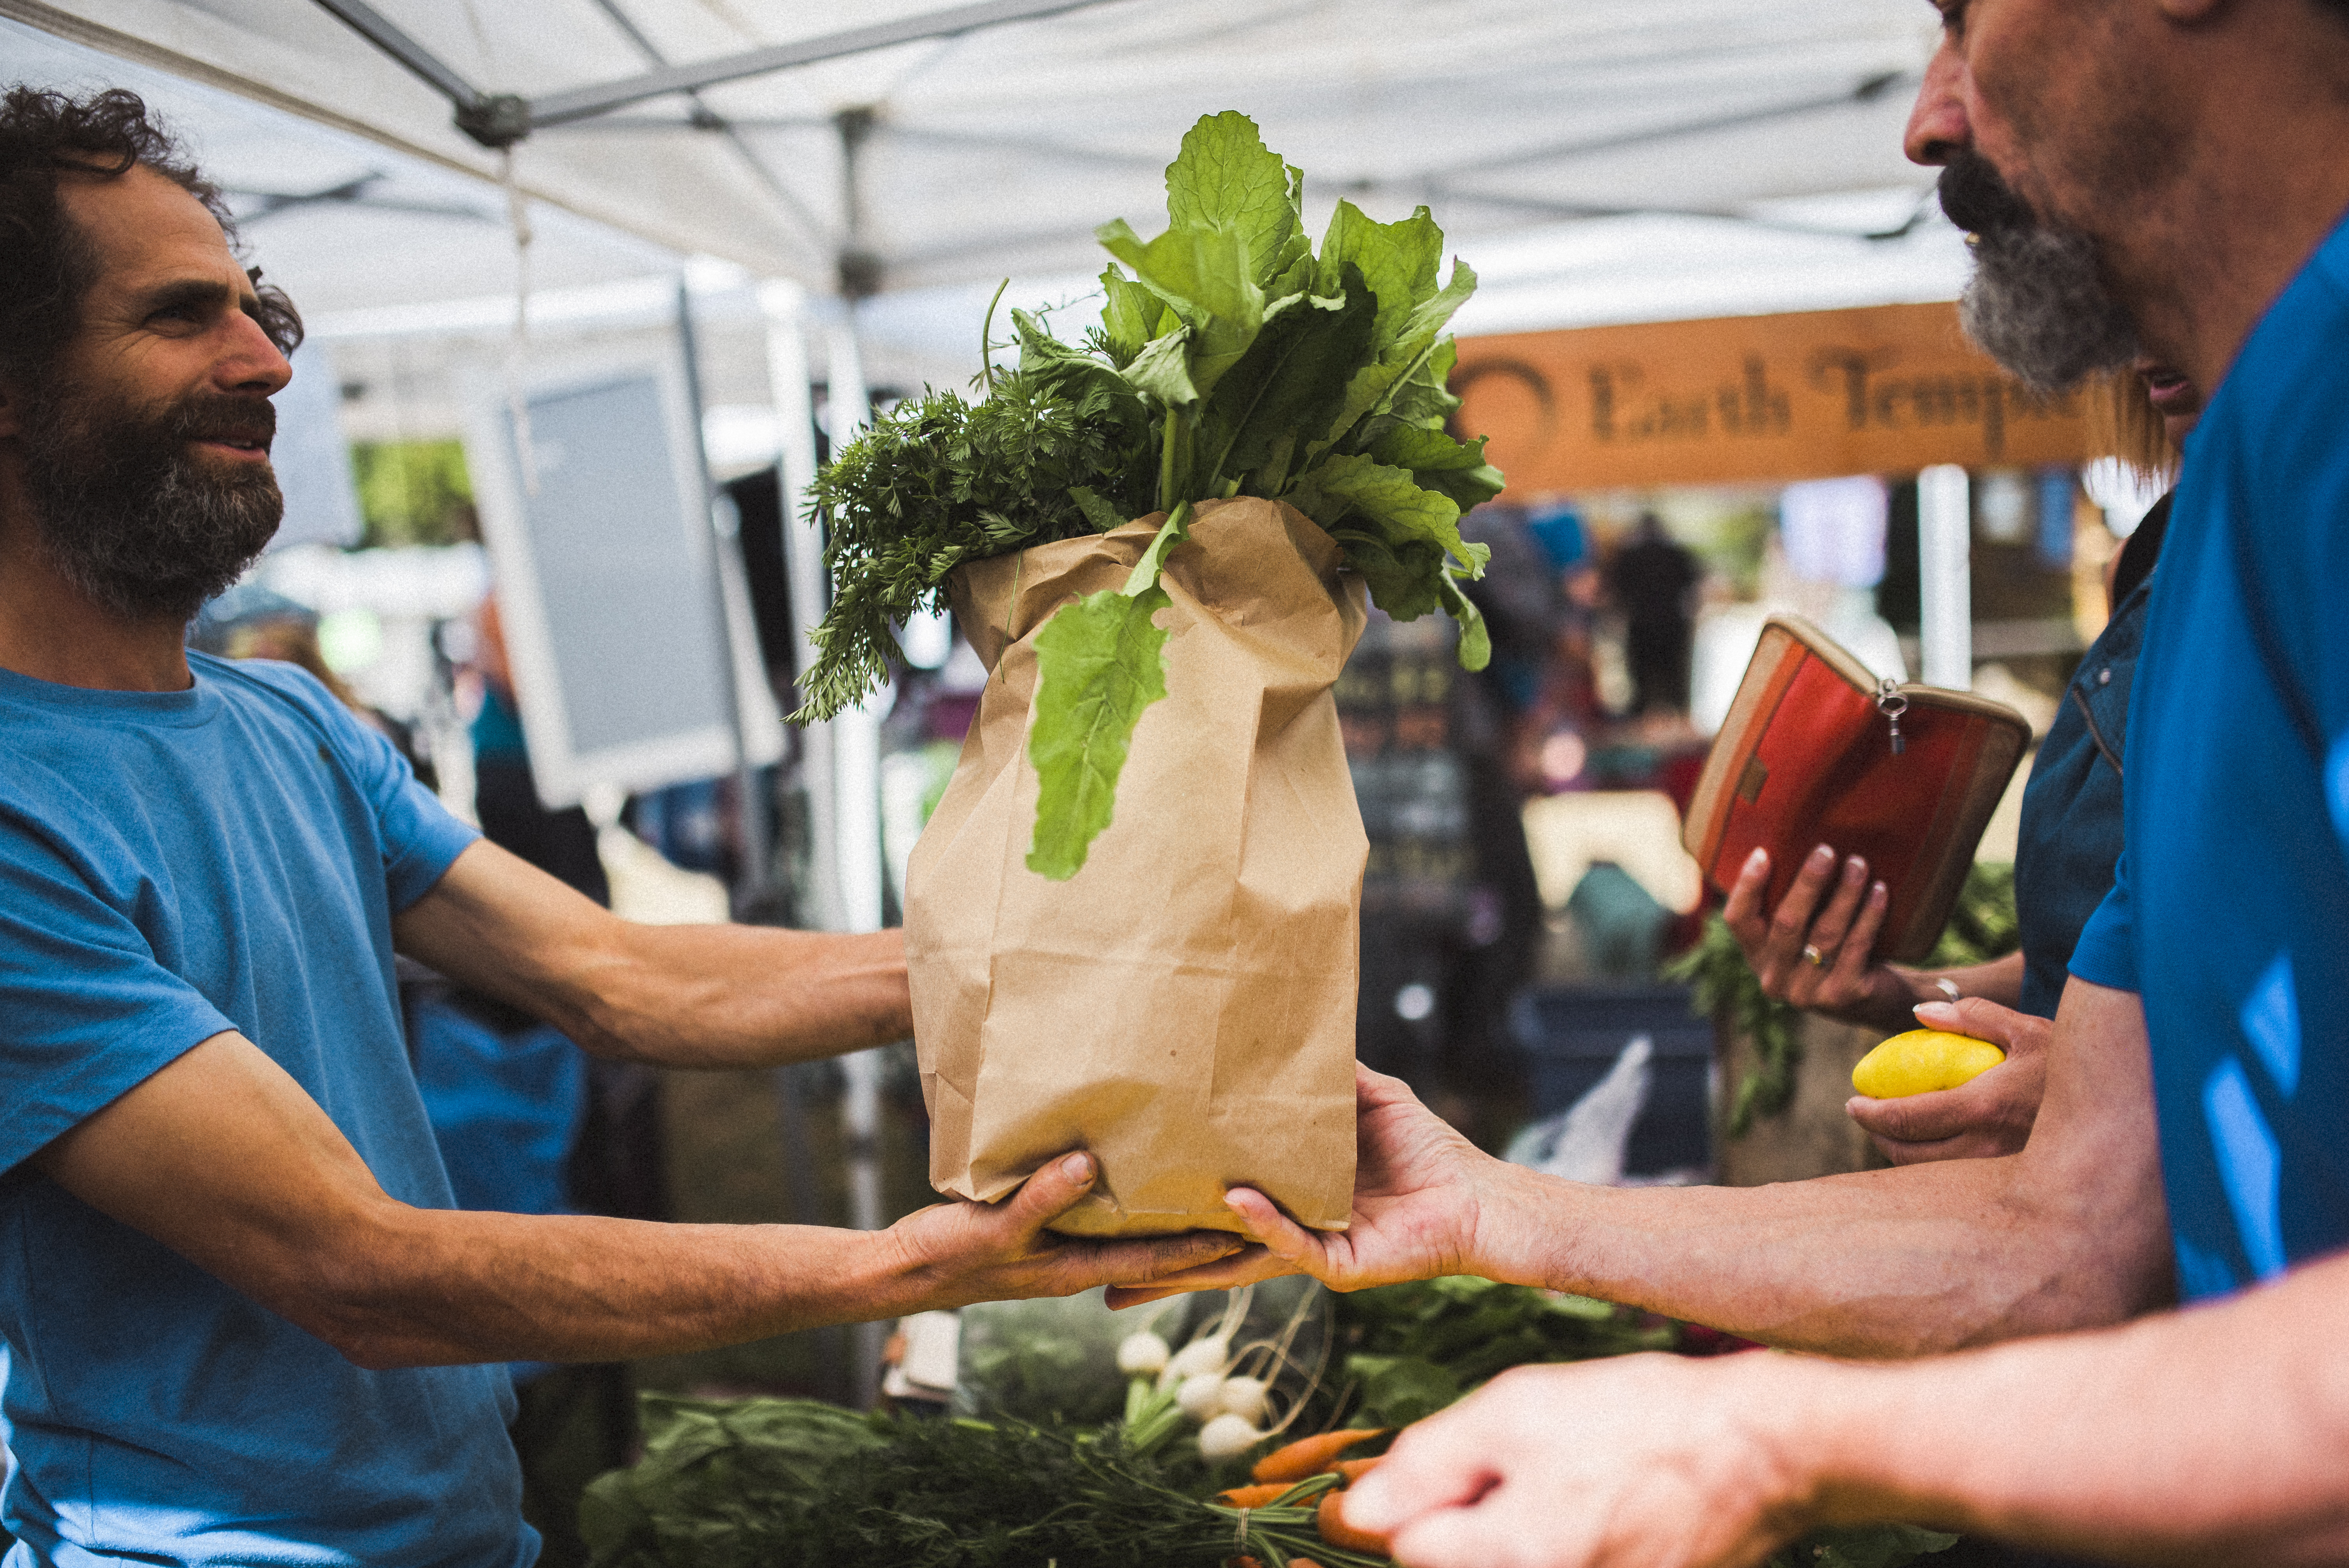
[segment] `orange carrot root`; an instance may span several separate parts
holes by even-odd
[[[1335,1489],[1323,1494],[1317,1511],[1316,1529],[1324,1542],[1345,1549],[1391,1556],[1388,1536],[1350,1527],[1343,1520],[1340,1511],[1343,1492]]]
[[[1381,1464],[1385,1456],[1336,1461],[1325,1468],[1328,1471],[1340,1475],[1349,1485]]]
[[[1295,1483],[1286,1481],[1235,1487],[1217,1493],[1215,1501],[1227,1507],[1255,1509],[1268,1506]]]
[[[1256,1463],[1250,1474],[1258,1482],[1299,1480],[1326,1469],[1343,1450],[1358,1443],[1384,1435],[1386,1429],[1339,1430],[1299,1439],[1269,1453]]]

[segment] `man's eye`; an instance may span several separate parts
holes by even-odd
[[[1961,36],[1962,29],[1969,0],[1937,0],[1937,7],[1940,11],[1943,28],[1952,37]]]

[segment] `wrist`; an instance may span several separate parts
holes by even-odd
[[[1476,1212],[1461,1270],[1499,1282],[1586,1295],[1604,1295],[1597,1277],[1583,1263],[1592,1254],[1588,1240],[1594,1219],[1593,1207],[1610,1189],[1577,1182],[1493,1160],[1493,1169],[1480,1187]]]
[[[1817,1527],[1886,1517],[1868,1503],[1882,1493],[1881,1479],[1872,1472],[1878,1423],[1869,1418],[1869,1408],[1888,1370],[1848,1367],[1798,1354],[1767,1351],[1740,1355],[1736,1360],[1750,1369],[1753,1380],[1745,1404],[1764,1467],[1765,1514],[1783,1539],[1792,1539]]]
[[[1949,1506],[1945,1488],[1919,1482],[1913,1439],[1937,1430],[1944,1413],[1920,1384],[1920,1367],[1838,1364],[1802,1356],[1772,1353],[1782,1365],[1779,1385],[1764,1408],[1789,1523],[1795,1533],[1820,1527],[1895,1520],[1922,1525],[1948,1522]]]

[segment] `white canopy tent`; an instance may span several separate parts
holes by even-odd
[[[1324,202],[1342,193],[1382,214],[1425,201],[1502,295],[1549,278],[1640,278],[1645,290],[1505,308],[1510,326],[1738,307],[1740,273],[1803,304],[1949,296],[1953,238],[1935,215],[1916,222],[1929,180],[1901,158],[1898,137],[1935,17],[1920,0],[1001,0],[940,7],[935,0],[845,0],[817,9],[763,0],[0,0],[0,16],[345,131],[406,156],[369,164],[308,154],[280,168],[274,222],[272,252],[319,250],[331,265],[280,255],[317,314],[510,291],[512,266],[485,247],[459,265],[353,266],[347,225],[380,224],[396,202],[502,219],[502,156],[456,128],[453,93],[500,105],[529,131],[512,145],[513,176],[531,197],[671,251],[722,256],[759,277],[884,294],[1098,272],[1093,224],[1121,212],[1146,229],[1173,144],[1198,113],[1234,106],[1254,115]],[[353,17],[447,79],[436,88],[334,13]],[[469,197],[422,177],[434,170],[472,177]],[[650,88],[694,77],[719,78],[690,94]],[[544,266],[533,284],[560,287],[566,275]]]

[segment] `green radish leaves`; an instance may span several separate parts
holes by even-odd
[[[1084,865],[1092,841],[1112,822],[1116,787],[1142,713],[1166,695],[1164,649],[1169,634],[1154,624],[1154,615],[1172,603],[1159,583],[1167,553],[1188,539],[1189,505],[1179,505],[1159,530],[1120,590],[1095,592],[1061,608],[1035,636],[1039,677],[1028,751],[1040,780],[1037,819],[1026,863],[1030,870],[1056,881],[1069,880]]]
[[[1164,590],[1154,587],[1137,598],[1102,590],[1060,609],[1036,637],[1040,676],[1029,751],[1040,778],[1039,809],[1027,868],[1055,881],[1066,881],[1083,866],[1092,840],[1112,822],[1116,788],[1142,712],[1165,695],[1163,649],[1168,634],[1152,623],[1154,614],[1171,603]]]

